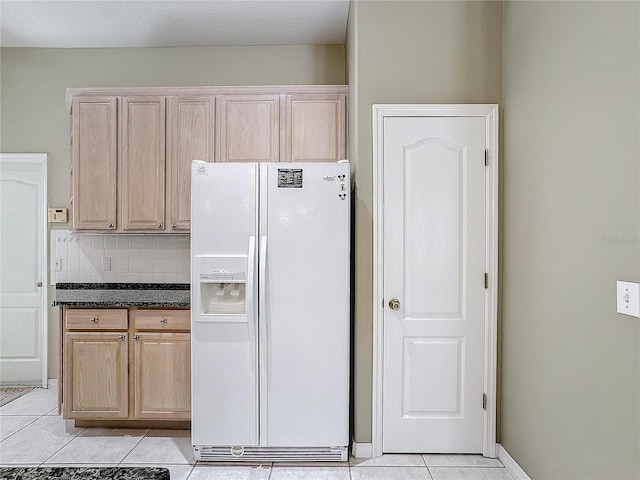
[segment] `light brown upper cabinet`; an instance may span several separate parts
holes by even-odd
[[[119,183],[122,229],[138,231],[151,230],[163,230],[165,219],[165,97],[147,96],[122,97],[121,103],[120,164]]]
[[[117,96],[91,97],[73,98],[72,135],[72,219],[75,230],[111,230],[117,227],[116,212],[117,191],[116,182],[117,156]]]
[[[304,85],[284,86],[85,88],[67,90],[67,104],[72,116],[72,230],[124,233],[188,233],[190,229],[190,184],[192,160],[224,162],[335,161],[345,158],[347,145],[346,119],[348,86]]]
[[[190,231],[190,210],[191,164],[192,160],[214,161],[214,134],[215,98],[211,96],[193,97],[184,97],[174,96],[169,98],[168,104],[167,139],[167,223],[170,230],[183,233]]]
[[[293,162],[331,162],[346,158],[346,95],[333,95],[300,94],[286,96],[286,153],[285,160]]]
[[[217,162],[276,162],[280,160],[280,152],[279,95],[227,95],[219,97],[218,133],[217,138],[218,151]]]

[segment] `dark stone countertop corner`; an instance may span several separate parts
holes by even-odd
[[[54,480],[58,479],[63,480],[170,480],[170,472],[167,468],[151,467],[2,467],[0,470],[0,480]]]

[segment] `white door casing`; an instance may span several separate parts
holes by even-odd
[[[47,224],[46,219],[47,197],[47,154],[0,154],[0,382],[4,384],[25,384],[47,386],[47,270]]]
[[[497,105],[374,105],[374,305],[373,456],[386,452],[481,453],[495,457],[495,416],[497,249]],[[391,309],[388,302],[393,298],[399,299],[399,310]],[[485,166],[485,148],[490,154],[489,164]],[[483,392],[486,396],[486,411],[483,407]],[[488,276],[487,289],[484,285],[485,272]]]

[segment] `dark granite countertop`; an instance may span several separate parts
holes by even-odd
[[[149,467],[10,467],[6,468],[0,468],[0,480],[53,480],[57,479],[64,480],[170,480],[170,473],[167,468]]]
[[[58,306],[109,307],[127,307],[131,306],[154,307],[190,307],[190,284],[128,283],[57,283],[55,299],[53,305]]]

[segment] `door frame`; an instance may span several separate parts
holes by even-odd
[[[42,217],[39,224],[39,233],[42,238],[42,252],[40,268],[43,277],[38,281],[42,281],[42,296],[41,305],[42,316],[40,328],[41,339],[40,352],[42,356],[41,385],[43,389],[48,387],[48,283],[48,225],[47,218],[48,196],[48,154],[44,153],[22,154],[0,153],[0,162],[4,164],[34,164],[40,166],[41,178],[43,187],[40,207],[42,208]]]
[[[485,331],[483,387],[487,397],[483,428],[482,455],[496,458],[497,374],[497,322],[498,262],[498,166],[499,151],[498,134],[499,104],[374,104],[372,108],[373,130],[373,302],[373,364],[372,387],[372,456],[380,456],[383,452],[383,427],[382,418],[384,333],[383,324],[384,312],[383,295],[384,235],[383,196],[384,174],[383,164],[384,156],[384,117],[484,117],[486,121],[486,147],[488,151],[488,165],[485,171],[485,197],[486,271],[488,275],[488,284],[485,293]]]

